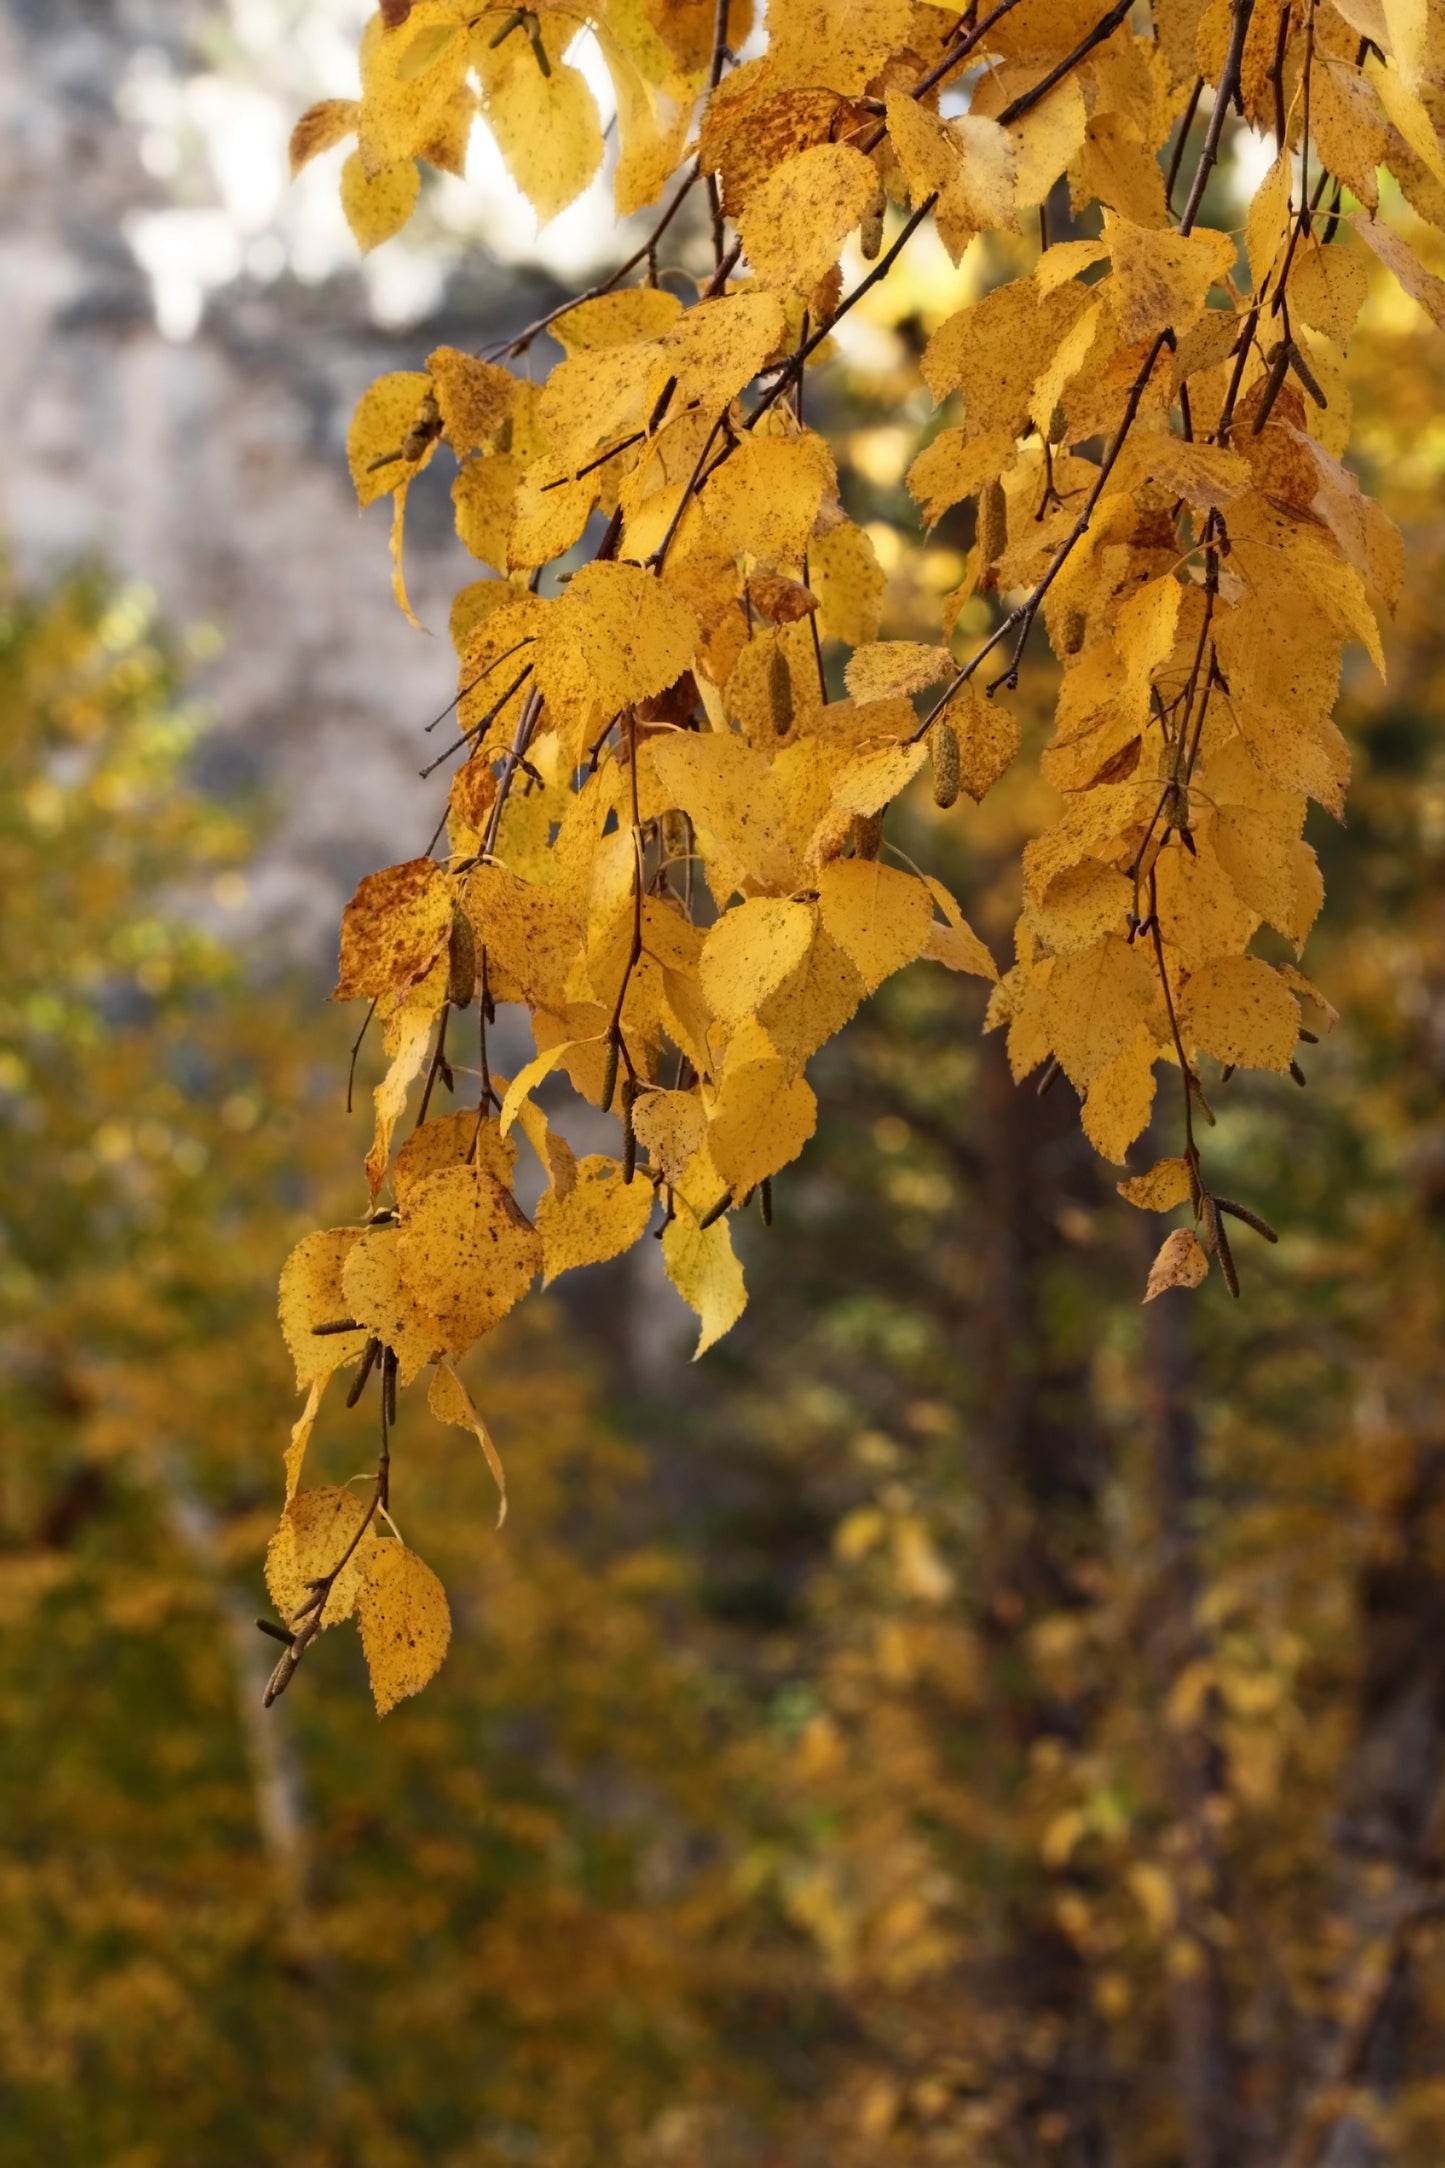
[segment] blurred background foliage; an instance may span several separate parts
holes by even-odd
[[[1137,1302],[1149,1237],[1081,1141],[1067,1087],[1016,1090],[970,985],[916,968],[885,989],[822,1064],[820,1134],[748,1244],[752,1308],[734,1336],[695,1370],[640,1355],[636,1313],[657,1291],[602,1269],[499,1330],[470,1381],[508,1460],[513,1515],[499,1537],[486,1468],[417,1410],[403,1411],[396,1512],[451,1591],[457,1638],[439,1680],[378,1730],[351,1637],[330,1635],[283,1706],[261,1715],[260,1570],[294,1398],[273,1311],[277,1264],[318,1213],[353,1214],[362,1124],[342,1118],[350,1023],[227,932],[266,808],[215,800],[188,780],[201,729],[174,649],[142,596],[91,571],[0,597],[0,1227],[0,1707],[0,2119],[15,2168],[502,2168],[872,2168],[1223,2168],[1227,2162],[1435,2168],[1445,2150],[1445,1953],[1437,1926],[1445,1733],[1445,1357],[1440,1326],[1445,990],[1441,351],[1416,310],[1381,293],[1350,360],[1366,479],[1406,527],[1409,576],[1384,693],[1362,669],[1345,694],[1359,769],[1347,829],[1317,823],[1329,900],[1307,960],[1344,1019],[1310,1064],[1309,1090],[1234,1082],[1218,1092],[1218,1148],[1284,1235],[1244,1255],[1245,1297]],[[916,541],[902,477],[920,421],[902,402],[933,293],[926,262],[833,367],[826,394],[850,511],[869,521],[893,583],[890,634],[924,637],[969,537]],[[1024,765],[976,814],[911,807],[893,842],[946,877],[1001,956],[1041,789]],[[331,1480],[366,1455],[337,1411],[318,1435]],[[1050,701],[1044,664],[1027,687],[1036,742]]]

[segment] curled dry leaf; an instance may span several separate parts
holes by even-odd
[[[1166,1238],[1150,1268],[1144,1301],[1148,1303],[1164,1292],[1177,1287],[1190,1288],[1198,1286],[1206,1277],[1209,1267],[1208,1256],[1192,1229],[1176,1229]]]

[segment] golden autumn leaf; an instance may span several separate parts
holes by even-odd
[[[363,1490],[355,1487],[327,1487],[299,1493],[289,1500],[266,1554],[266,1579],[273,1602],[282,1619],[292,1620],[308,1601],[315,1581],[335,1575],[320,1616],[323,1630],[350,1617],[373,1551],[380,1546],[369,1525],[370,1503]]]
[[[738,222],[748,259],[759,282],[768,289],[810,294],[836,259],[847,236],[857,228],[877,188],[877,173],[870,162],[857,148],[826,142],[805,150],[781,164],[753,190]]]
[[[654,1195],[650,1182],[638,1176],[628,1183],[621,1163],[605,1155],[589,1154],[577,1163],[575,1180],[563,1196],[548,1192],[538,1205],[536,1226],[542,1247],[543,1285],[549,1285],[561,1272],[605,1261],[630,1248],[642,1236],[652,1215]]]
[[[366,1229],[348,1253],[343,1268],[343,1289],[350,1314],[356,1317],[369,1335],[396,1354],[401,1384],[407,1384],[443,1351],[447,1334],[440,1321],[426,1311],[402,1277],[398,1227],[381,1223]]]
[[[1189,977],[1180,1002],[1180,1027],[1186,1042],[1228,1064],[1281,1071],[1288,1069],[1300,1030],[1298,1003],[1277,972],[1261,959],[1245,955],[1225,955],[1207,961]]]
[[[434,389],[443,428],[452,448],[459,458],[486,445],[512,412],[518,381],[506,370],[452,347],[439,347],[428,356],[427,372]]]
[[[397,487],[432,456],[435,441],[429,439],[413,452],[408,449],[419,413],[431,387],[429,377],[420,372],[400,371],[376,379],[358,403],[349,426],[347,445],[349,466],[359,502],[363,508]]]
[[[360,1231],[356,1229],[342,1228],[314,1232],[293,1249],[282,1271],[279,1294],[279,1313],[283,1334],[295,1364],[298,1388],[303,1388],[361,1355],[367,1334],[360,1331],[318,1334],[314,1328],[341,1322],[348,1317],[342,1286],[342,1266]]]
[[[403,1544],[393,1540],[374,1544],[356,1591],[355,1610],[378,1716],[387,1714],[400,1700],[421,1690],[445,1659],[451,1632],[449,1607],[442,1585],[430,1568]]]
[[[845,679],[849,692],[861,702],[922,691],[952,673],[955,666],[951,650],[944,646],[897,640],[867,644],[857,648],[848,663]]]
[[[1145,1173],[1116,1185],[1120,1195],[1141,1209],[1161,1212],[1169,1210],[1191,1198],[1191,1186],[1187,1163],[1181,1158],[1167,1158],[1158,1161]]]
[[[665,1178],[676,1180],[702,1142],[707,1120],[697,1093],[661,1090],[645,1092],[635,1104],[631,1118],[638,1143],[647,1153],[650,1162]]]
[[[341,178],[341,200],[346,219],[362,252],[367,254],[395,235],[410,219],[420,194],[420,172],[415,162],[408,158],[369,173],[359,152],[351,154],[343,167]]]
[[[707,934],[700,958],[701,989],[716,1017],[727,1026],[735,1025],[752,1012],[801,960],[813,937],[815,917],[806,904],[785,899],[750,899],[725,911]]]
[[[448,877],[432,859],[416,859],[363,878],[342,919],[339,980],[332,999],[379,998],[404,991],[424,976],[449,937],[452,917],[452,888]]]
[[[429,1410],[438,1420],[470,1431],[476,1437],[497,1487],[499,1498],[497,1525],[499,1529],[505,1524],[508,1506],[505,1473],[502,1461],[490,1434],[466,1387],[449,1362],[443,1359],[437,1364],[428,1393]]]
[[[868,993],[923,952],[933,914],[934,898],[921,878],[872,860],[837,859],[820,870],[818,886],[820,924],[854,964]]]
[[[293,128],[289,146],[290,168],[293,178],[313,159],[344,140],[357,129],[360,107],[354,100],[328,99],[315,104],[302,115]]]
[[[525,1293],[542,1266],[542,1246],[536,1230],[518,1209],[509,1191],[481,1166],[465,1166],[444,1169],[420,1182],[410,1194],[398,1238],[398,1266],[407,1290],[441,1326],[446,1350],[456,1357],[499,1322]]]
[[[696,617],[683,599],[658,586],[640,566],[601,563],[583,567],[545,619],[537,642],[536,677],[545,698],[556,710],[614,715],[629,703],[666,690],[689,667],[698,635]]]
[[[700,1333],[693,1360],[701,1356],[737,1321],[747,1303],[742,1271],[734,1253],[726,1215],[704,1230],[684,1213],[672,1220],[663,1234],[662,1249],[667,1276],[700,1320]]]

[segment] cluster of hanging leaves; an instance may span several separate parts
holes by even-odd
[[[1380,168],[1418,219],[1445,226],[1445,22],[1421,0],[1009,0],[959,13],[921,0],[773,0],[759,58],[734,61],[751,27],[746,0],[478,9],[472,0],[389,0],[362,39],[362,98],[314,108],[296,129],[296,163],[355,133],[342,196],[363,247],[396,232],[417,202],[419,159],[459,173],[480,122],[543,222],[579,196],[601,165],[604,131],[574,48],[594,38],[617,92],[619,215],[670,195],[647,241],[617,274],[485,359],[446,347],[363,395],[348,440],[360,504],[391,496],[397,601],[408,488],[435,457],[451,462],[458,535],[491,572],[455,599],[461,754],[445,817],[447,847],[363,880],[343,919],[338,999],[370,1001],[386,1038],[365,1224],[311,1236],[285,1267],[281,1312],[308,1401],[288,1458],[289,1500],[269,1568],[289,1635],[278,1687],[318,1628],[357,1612],[382,1707],[422,1684],[446,1649],[446,1601],[424,1565],[377,1529],[388,1502],[386,1449],[370,1493],[297,1491],[307,1434],[332,1373],[379,1374],[384,1440],[398,1390],[432,1365],[431,1408],[495,1449],[453,1366],[532,1286],[659,1233],[668,1275],[701,1319],[700,1354],[736,1321],[746,1298],[728,1220],[802,1152],[816,1121],[807,1063],[888,976],[919,957],[996,981],[987,1022],[1006,1029],[1012,1069],[1067,1076],[1095,1148],[1121,1165],[1151,1119],[1159,1069],[1178,1100],[1179,1152],[1119,1186],[1143,1210],[1190,1209],[1157,1255],[1145,1298],[1220,1274],[1238,1292],[1229,1223],[1275,1238],[1258,1214],[1210,1188],[1205,1063],[1287,1074],[1333,1012],[1295,962],[1322,901],[1306,806],[1342,813],[1349,757],[1331,717],[1344,648],[1359,641],[1375,665],[1401,573],[1398,535],[1343,465],[1350,416],[1341,362],[1377,256],[1438,322],[1445,288],[1380,211]],[[868,536],[842,509],[830,446],[804,419],[804,374],[827,357],[829,332],[930,220],[955,263],[980,232],[1039,239],[1034,267],[945,320],[922,353],[922,378],[945,419],[908,474],[926,524],[971,501],[977,537],[934,644],[879,639],[885,579]],[[1061,810],[1027,848],[1014,962],[1002,977],[948,891],[886,845],[887,808],[926,765],[939,806],[986,795],[1019,747],[1006,696],[1045,635],[1063,671],[1043,767]],[[1200,219],[1231,113],[1276,145],[1239,236]],[[711,208],[714,264],[689,305],[657,282],[657,241],[696,186]],[[532,1096],[550,1073],[621,1122],[618,1151],[576,1159]],[[454,1018],[476,1005],[482,1034],[477,1104],[427,1120]],[[485,1033],[499,1002],[529,1010],[538,1053],[509,1083],[489,1067]],[[548,1179],[533,1220],[512,1194],[518,1128]],[[540,386],[507,367],[547,329],[564,355]],[[959,614],[978,595],[1002,597],[991,632],[957,655]],[[394,1156],[395,1128],[425,1070],[418,1126]],[[588,562],[562,570],[598,514],[606,523]],[[844,698],[829,698],[823,663],[845,648]],[[1070,236],[1049,239],[1065,186]]]

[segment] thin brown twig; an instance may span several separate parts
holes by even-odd
[[[1245,44],[1255,0],[1232,0],[1231,34],[1203,147],[1179,229],[1185,237],[1192,231],[1211,171],[1216,162],[1225,119],[1240,79]]]

